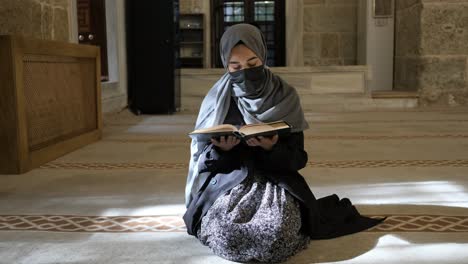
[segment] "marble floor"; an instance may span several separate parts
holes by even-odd
[[[46,264],[55,263],[230,263],[214,255],[194,238],[187,235],[180,216],[184,213],[183,194],[189,154],[189,139],[186,134],[192,130],[195,118],[193,114],[178,114],[170,116],[135,116],[123,110],[120,114],[105,115],[103,140],[82,148],[23,175],[0,175],[0,263]],[[301,172],[318,198],[333,193],[350,198],[364,215],[389,217],[385,223],[368,231],[331,240],[312,241],[307,249],[290,259],[289,263],[468,263],[468,109],[416,109],[404,111],[380,111],[329,113],[306,113],[311,128],[305,134],[309,163]]]

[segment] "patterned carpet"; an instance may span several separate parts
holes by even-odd
[[[468,167],[468,160],[462,159],[460,160],[357,160],[335,161],[311,161],[307,163],[307,167],[318,168],[372,168],[395,167]],[[184,169],[188,168],[188,163],[167,163],[155,162],[133,163],[125,163],[97,162],[92,163],[66,162],[51,162],[39,167],[42,169],[74,169],[97,170],[131,169]]]
[[[464,139],[468,138],[468,134],[463,134],[431,134],[397,135],[330,135],[325,135],[321,136],[315,135],[305,135],[304,139],[306,143],[310,141],[329,140],[375,140],[416,139]],[[119,137],[106,138],[101,141],[105,142],[126,143],[151,143],[170,144],[179,143],[190,144],[191,139],[187,137],[159,136],[152,136],[150,137],[128,138],[117,138]]]
[[[33,231],[79,232],[186,232],[185,226],[181,216],[78,216],[56,215],[0,215],[0,231],[11,230],[24,231],[28,230]],[[468,232],[468,216],[417,215],[380,215],[375,217],[388,217],[383,223],[365,232]]]
[[[0,176],[0,264],[7,263],[43,264],[48,263],[191,263],[215,264],[231,263],[216,256],[187,233],[182,217],[184,211],[183,192],[188,164],[190,138],[186,134],[193,126],[194,116],[134,116],[128,113],[123,113],[113,119],[105,119],[103,139],[46,164],[26,174]],[[309,162],[301,172],[317,197],[335,193],[351,199],[361,213],[374,218],[387,217],[383,223],[366,231],[336,239],[316,241],[288,263],[300,264],[319,263],[417,263],[465,263],[468,258],[468,156],[468,121],[465,113],[365,113],[315,114],[309,116],[311,127],[305,134],[305,147],[309,155]]]

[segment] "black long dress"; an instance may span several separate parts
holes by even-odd
[[[209,171],[210,175],[205,179],[205,183],[197,193],[192,194],[193,198],[184,217],[189,234],[197,236],[202,243],[210,247],[214,253],[229,260],[243,262],[251,261],[272,262],[283,261],[305,247],[310,239],[319,239],[332,238],[361,231],[373,226],[382,221],[361,216],[348,199],[339,199],[337,195],[331,195],[317,200],[313,195],[303,177],[297,172],[307,164],[307,154],[304,150],[304,136],[302,132],[281,136],[271,151],[266,151],[259,147],[250,147],[242,143],[227,152],[223,152],[213,145],[209,144],[200,157],[199,168],[201,172]],[[233,100],[225,122],[241,126],[244,122]]]

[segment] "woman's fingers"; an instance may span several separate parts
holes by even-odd
[[[263,144],[275,144],[277,143],[279,138],[277,134],[270,138],[268,137],[259,136],[258,139],[259,137],[259,142]]]
[[[234,146],[239,144],[240,142],[240,141],[237,137],[233,137],[232,143]]]
[[[265,149],[269,149],[271,147],[272,143],[271,144],[271,139],[263,137],[264,136],[259,136],[258,138],[259,146],[260,146]]]
[[[278,139],[278,135],[275,135],[271,138],[269,138],[261,136],[257,137],[259,138],[259,145],[266,150],[271,150],[273,146],[277,143]]]
[[[221,136],[223,137],[220,137],[219,141],[214,138],[211,139],[212,144],[213,144],[218,147],[225,151],[228,151],[241,142],[240,141],[237,137],[231,136],[226,136],[228,137]]]
[[[220,145],[219,141],[214,138],[211,138],[212,145],[213,143],[215,146],[219,146]]]
[[[246,141],[249,146],[259,146],[260,144],[260,142],[254,137],[251,138]]]
[[[275,144],[278,142],[279,137],[276,133],[276,135],[274,135],[272,139],[272,143]]]
[[[269,138],[261,136],[257,137],[253,137],[247,140],[246,141],[247,145],[252,147],[257,146],[259,146],[265,149],[271,149],[273,145],[275,145],[278,141],[278,135],[276,135],[271,138]],[[211,141],[214,145],[219,147],[223,149],[224,150],[229,150],[240,143],[242,141],[238,138],[233,136],[221,136],[218,141],[214,138],[211,139]]]

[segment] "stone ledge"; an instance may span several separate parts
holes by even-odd
[[[371,94],[371,98],[377,99],[382,98],[419,98],[419,96],[418,92],[406,91],[372,91]]]
[[[367,82],[370,78],[366,66],[326,66],[322,67],[296,67],[292,68],[280,67],[271,69],[288,83],[292,86],[296,88],[299,94],[359,93],[363,94],[367,92]],[[203,97],[213,85],[224,73],[224,69],[188,69],[181,72],[181,89],[182,97],[189,95],[197,95]]]
[[[420,1],[424,4],[459,4],[468,3],[468,0],[422,0]]]
[[[368,66],[364,65],[353,65],[349,66],[322,66],[300,67],[269,67],[275,73],[322,73],[333,72],[331,73],[338,72],[365,72],[368,76],[369,70]],[[216,75],[220,76],[225,73],[225,69],[221,68],[208,68],[198,69],[182,68],[181,71],[181,75]]]

